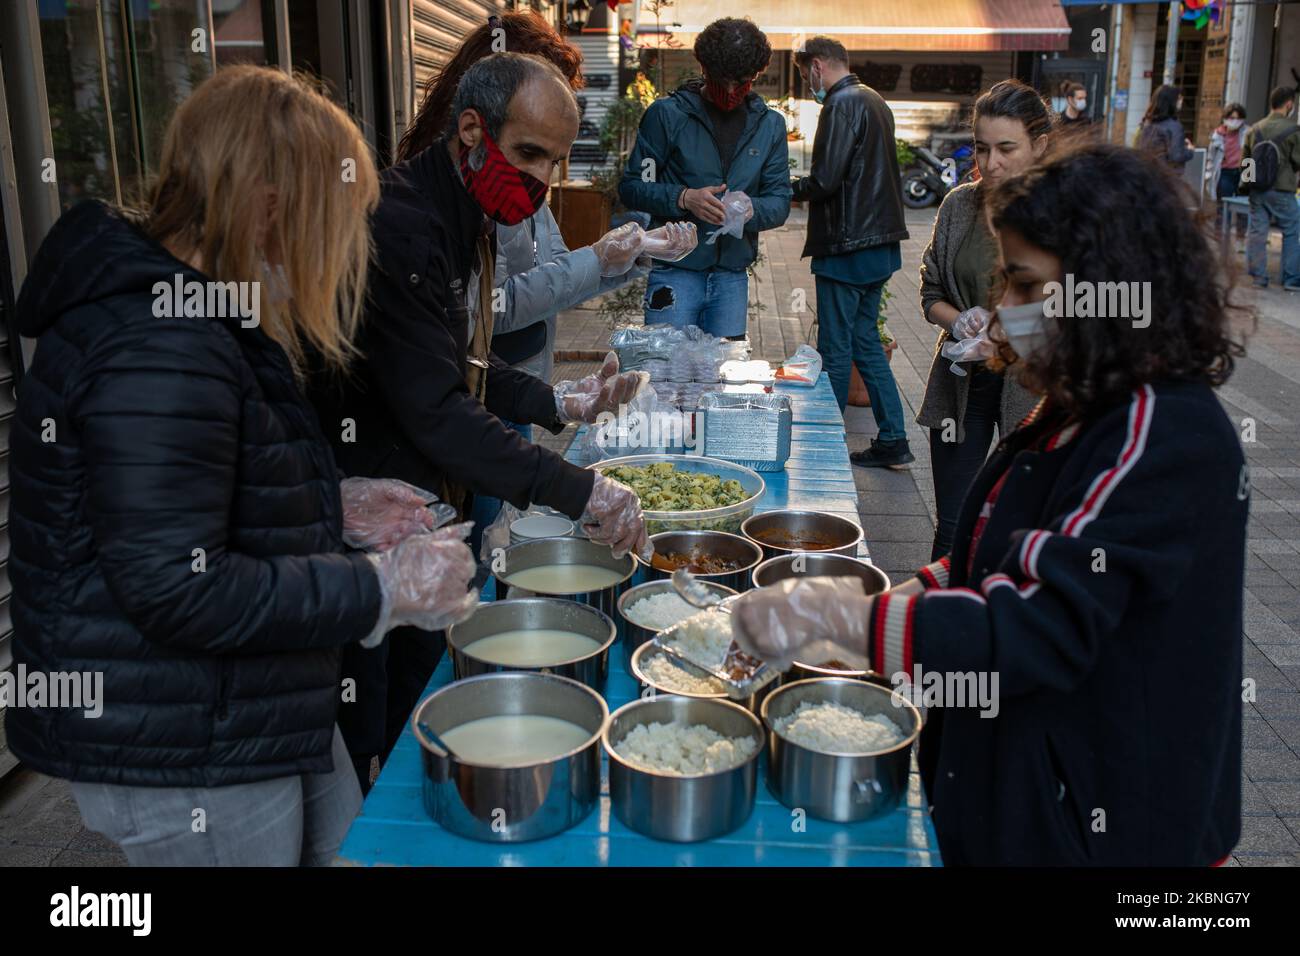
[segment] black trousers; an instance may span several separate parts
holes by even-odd
[[[944,441],[944,430],[931,428],[929,439],[937,517],[931,560],[937,560],[951,551],[956,522],[967,493],[989,453],[994,434],[999,425],[1003,379],[1001,375],[988,371],[982,365],[968,366],[971,379],[963,424],[964,436],[962,441]]]
[[[392,630],[378,647],[366,649],[357,644],[346,645],[343,654],[343,678],[355,681],[340,707],[338,722],[364,794],[371,788],[373,775],[383,764],[405,728],[413,709],[420,699],[446,647],[444,632],[427,632],[409,626]]]

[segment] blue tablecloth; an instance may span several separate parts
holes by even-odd
[[[597,809],[579,825],[551,839],[521,844],[491,844],[468,840],[449,833],[429,820],[422,806],[420,750],[409,727],[395,748],[345,840],[341,853],[342,862],[363,865],[509,866],[660,866],[683,865],[746,866],[925,866],[941,864],[932,827],[926,814],[918,776],[913,768],[906,798],[898,809],[876,820],[857,824],[835,824],[809,818],[798,828],[791,810],[778,803],[765,788],[766,756],[760,758],[758,795],[754,812],[742,828],[723,838],[696,844],[676,844],[652,840],[627,829],[613,815],[608,795],[607,764],[602,759],[602,793]],[[779,387],[794,403],[793,451],[785,472],[764,475],[768,487],[758,511],[793,507],[837,513],[857,521],[857,496],[845,441],[842,418],[824,374],[814,389]],[[639,685],[624,669],[622,649],[616,645],[610,656],[610,676],[604,693],[611,711],[638,696]],[[430,692],[453,680],[451,661],[445,657],[429,683]]]

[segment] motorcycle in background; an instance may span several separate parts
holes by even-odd
[[[911,208],[925,208],[938,203],[956,185],[970,180],[974,165],[974,149],[969,143],[962,143],[948,156],[942,157],[930,148],[922,146],[913,147],[913,152],[918,164],[902,173],[902,192],[904,203]]]

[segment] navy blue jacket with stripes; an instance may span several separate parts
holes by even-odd
[[[1141,388],[1130,401],[1083,426],[1053,424],[1042,405],[996,449],[972,487],[959,517],[953,553],[919,572],[923,592],[878,598],[873,607],[870,648],[876,669],[888,675],[920,669],[922,690],[928,672],[998,673],[999,711],[990,718],[972,706],[931,709],[918,756],[944,861],[956,865],[1210,865],[1232,851],[1240,832],[1243,589],[1249,481],[1239,437],[1209,386],[1178,384]],[[970,562],[971,533],[992,487],[1003,473],[1008,474]]]

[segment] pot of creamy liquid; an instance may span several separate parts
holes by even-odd
[[[500,671],[531,671],[554,674],[574,679],[598,691],[603,691],[608,673],[609,651],[617,636],[614,622],[605,614],[593,607],[566,599],[537,597],[504,600],[481,605],[470,618],[447,629],[447,641],[457,679]]]
[[[432,819],[452,833],[486,842],[520,842],[553,836],[579,823],[598,803],[600,784],[600,741],[609,713],[602,696],[581,683],[560,676],[522,672],[497,672],[459,680],[436,691],[417,707],[411,721],[422,755],[424,807]],[[428,729],[441,738],[451,753],[432,742]]]
[[[585,538],[557,537],[528,541],[509,547],[493,563],[498,599],[524,597],[557,597],[594,607],[614,620],[617,598],[628,587],[637,567],[636,561],[630,554],[615,560],[609,547],[593,543]]]

